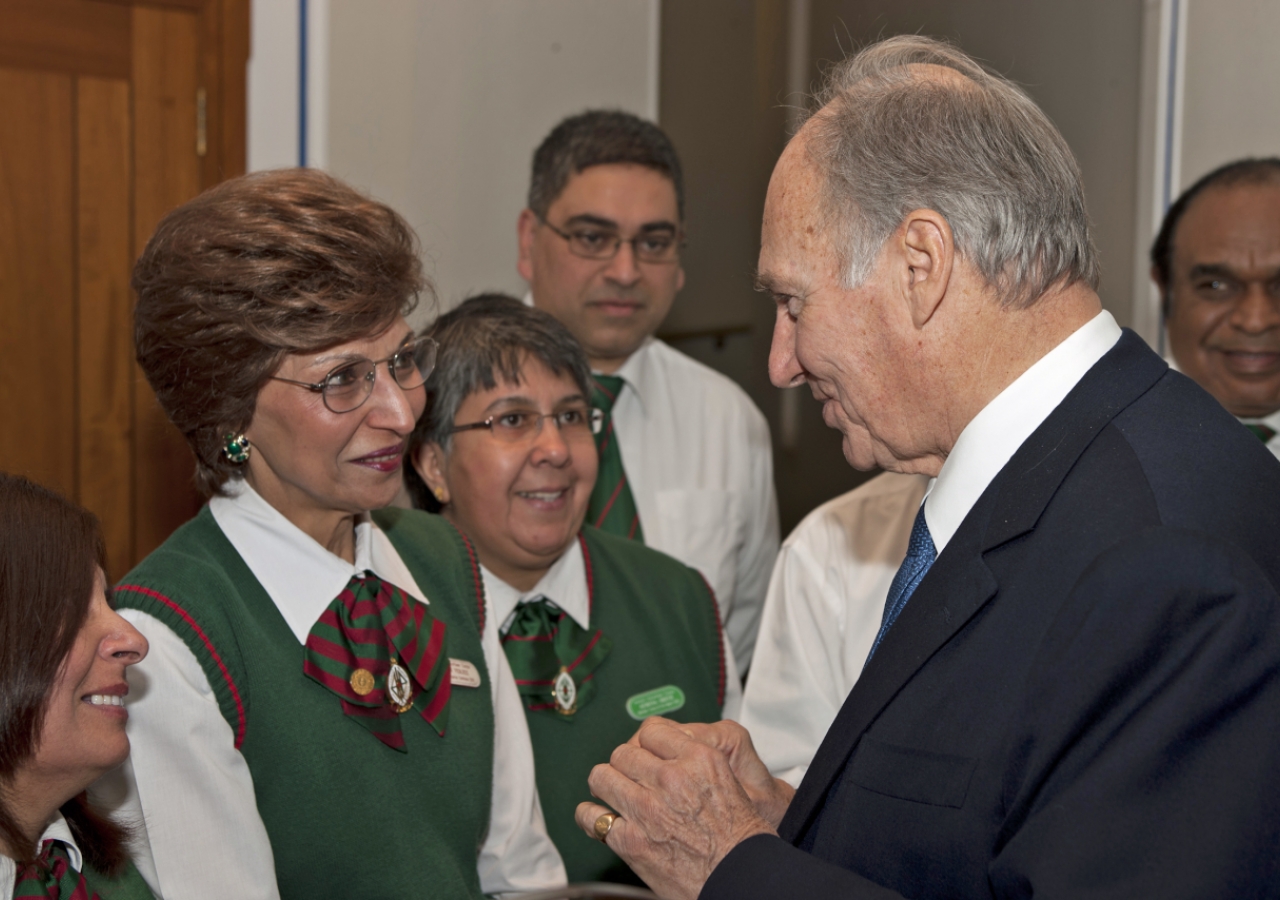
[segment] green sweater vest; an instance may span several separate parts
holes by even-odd
[[[632,706],[637,714],[656,710],[666,717],[683,722],[719,721],[726,679],[717,602],[701,575],[670,557],[635,542],[584,525],[581,535],[590,597],[590,630],[599,629],[613,641],[610,653],[595,672],[596,694],[570,718],[551,710],[526,712],[535,756],[537,785],[548,831],[564,860],[570,881],[638,881],[625,864],[603,844],[584,835],[573,819],[578,803],[592,799],[586,784],[592,767],[607,761],[615,748],[630,739],[642,723],[628,709],[628,700],[641,695],[657,703],[646,709],[640,698]],[[655,691],[673,685],[683,692],[685,704],[677,710],[661,711],[674,692]]]
[[[303,674],[303,649],[280,613],[205,508],[128,575],[114,593],[119,606],[142,610],[161,620],[186,642],[204,669],[252,775],[258,808],[271,842],[282,900],[373,898],[480,898],[476,859],[488,827],[493,765],[493,708],[480,639],[484,612],[483,589],[471,544],[441,518],[403,510],[385,510],[375,516],[420,587],[428,592],[431,614],[447,624],[446,654],[472,662],[483,677],[480,689],[453,687],[447,731],[442,738],[416,713],[399,717],[408,752],[392,750],[342,713],[339,698]]]
[[[119,874],[113,878],[99,872],[93,868],[86,862],[82,871],[89,889],[102,900],[155,900],[154,896],[133,863],[129,862]]]

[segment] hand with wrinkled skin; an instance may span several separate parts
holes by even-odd
[[[650,720],[667,722],[693,738],[717,749],[726,755],[733,773],[755,806],[757,813],[776,829],[780,823],[795,793],[795,789],[785,781],[773,777],[755,751],[748,731],[734,720],[724,720],[710,724],[694,723],[690,724],[669,722],[655,718]]]
[[[646,721],[632,740],[614,750],[609,763],[596,766],[587,781],[591,792],[620,815],[608,835],[607,844],[659,895],[670,900],[694,900],[715,867],[741,841],[758,834],[776,833],[776,829],[758,812],[753,801],[735,775],[726,752],[689,732],[696,730],[701,737],[732,744],[719,735],[686,726],[655,718]],[[588,835],[594,837],[594,822],[610,808],[586,801],[577,807],[576,822]]]

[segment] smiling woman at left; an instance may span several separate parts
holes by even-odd
[[[152,656],[138,670],[148,687],[131,705],[132,777],[124,776],[124,814],[146,824],[138,866],[160,895],[187,900],[385,897],[477,900],[485,894],[556,887],[566,875],[545,830],[533,786],[520,773],[519,697],[514,686],[488,676],[499,650],[468,541],[447,522],[409,510],[383,510],[399,492],[408,438],[425,404],[424,381],[434,365],[435,343],[417,336],[404,318],[427,291],[414,234],[398,213],[320,171],[295,168],[227,180],[162,219],[134,269],[137,360],[166,414],[188,440],[208,504],[115,587],[121,610],[151,640]]]
[[[0,900],[28,897],[139,900],[153,896],[125,853],[125,833],[89,807],[84,791],[98,777],[120,765],[129,754],[124,699],[129,689],[124,672],[147,654],[147,640],[112,608],[102,568],[103,546],[96,517],[52,492],[21,477],[0,473]]]

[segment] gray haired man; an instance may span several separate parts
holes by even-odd
[[[601,837],[666,898],[1111,897],[1275,897],[1280,876],[1280,597],[1280,469],[1265,448],[1203,390],[1177,373],[1102,310],[1080,178],[1070,152],[1048,119],[1021,91],[951,47],[917,36],[871,46],[834,71],[823,105],[790,143],[773,174],[765,209],[759,277],[778,305],[770,369],[775,385],[808,382],[852,464],[932,476],[868,659],[797,791],[768,775],[739,725],[689,726],[652,719],[589,778],[597,802],[579,806],[578,825]]]

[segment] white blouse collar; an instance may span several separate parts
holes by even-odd
[[[234,479],[225,486],[226,495],[213,497],[208,504],[215,521],[275,604],[299,642],[304,644],[311,628],[329,603],[345,588],[352,576],[368,570],[426,603],[430,603],[387,538],[366,513],[356,519],[355,531],[355,563],[350,563],[337,556],[294,525],[242,479]]]

